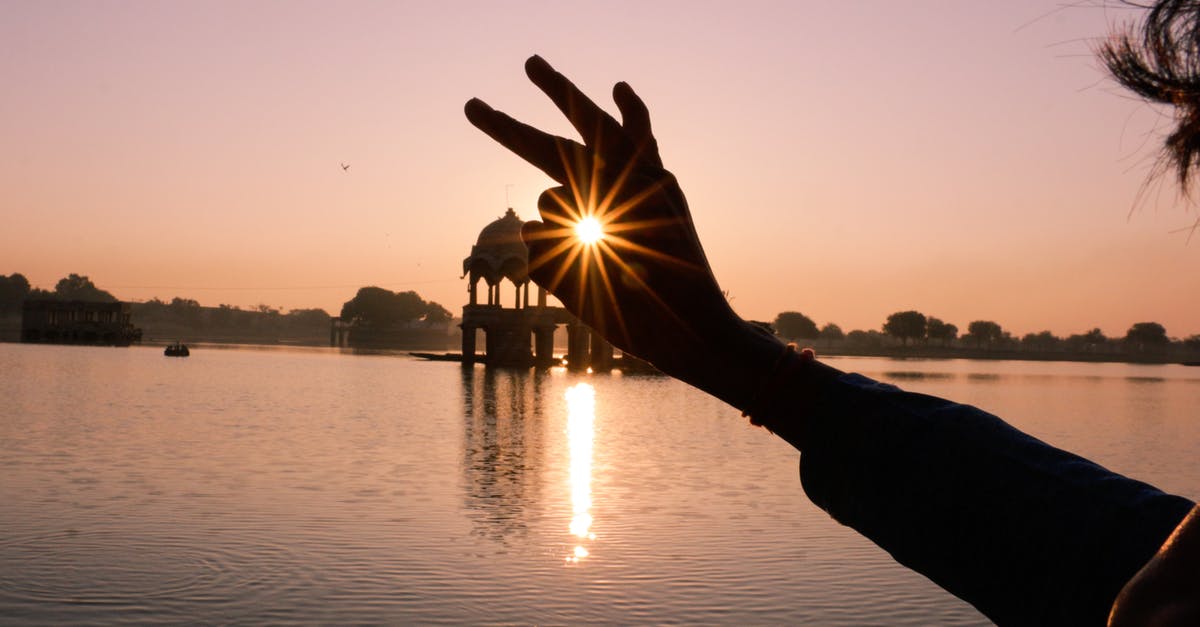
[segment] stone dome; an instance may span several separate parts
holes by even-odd
[[[512,208],[508,208],[504,216],[492,222],[483,228],[469,256],[463,260],[463,273],[473,283],[481,277],[490,285],[498,283],[503,277],[519,285],[528,281],[528,250],[521,237],[521,229],[524,222],[517,216]]]

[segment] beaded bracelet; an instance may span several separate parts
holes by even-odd
[[[797,351],[797,345],[793,343],[788,343],[772,367],[768,374],[763,380],[755,394],[742,413],[742,417],[748,417],[751,424],[757,426],[763,426],[762,422],[754,416],[759,413],[760,406],[781,376],[782,372],[789,356]],[[800,363],[808,363],[815,360],[815,351],[807,347],[799,351]]]

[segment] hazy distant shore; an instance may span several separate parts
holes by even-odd
[[[818,356],[835,357],[867,357],[897,359],[934,360],[967,359],[975,360],[1050,362],[1124,363],[1152,365],[1191,363],[1200,363],[1187,360],[1149,357],[1135,358],[1125,355],[1086,354],[1076,353],[1034,353],[1022,351],[985,351],[954,349],[925,349],[917,348],[905,350],[866,350],[844,349],[817,350]],[[253,338],[206,337],[185,341],[194,347],[206,345],[234,348],[240,346],[286,347],[290,346],[317,348],[330,347],[328,341],[315,338]],[[356,350],[392,352],[423,351],[458,354],[453,343],[425,342],[363,347],[343,347]],[[142,340],[141,346],[164,346],[174,342],[173,338],[156,337]],[[19,343],[19,335],[0,334],[0,343]],[[564,348],[555,353],[566,353]]]
[[[907,346],[857,347],[835,342],[816,341],[811,343],[820,356],[878,357],[900,359],[966,359],[989,360],[1102,362],[1150,364],[1193,363],[1200,360],[1200,355],[1184,354],[1174,351],[1163,354],[1145,354],[1135,355],[1117,352],[1039,351],[1024,349],[993,349],[947,346]],[[178,341],[195,344],[211,344],[265,346],[297,346],[320,347],[330,346],[329,335],[325,331],[292,334],[241,332],[207,333],[169,325],[161,327],[150,326],[144,330],[142,345],[163,345]],[[461,345],[460,335],[439,333],[413,338],[409,341],[365,346],[358,348],[404,351],[410,350],[443,352],[457,350]],[[0,316],[0,342],[20,342],[20,316]]]
[[[922,347],[859,349],[842,347],[844,348],[817,349],[818,355],[837,356],[875,357],[902,359],[962,359],[985,360],[1030,361],[1066,361],[1099,363],[1103,362],[1145,364],[1165,364],[1191,362],[1189,359],[1170,355],[1133,355],[1114,353],[1098,353],[1051,351],[1005,350],[994,350],[948,347]]]

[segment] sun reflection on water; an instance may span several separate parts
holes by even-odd
[[[570,461],[570,476],[572,515],[569,530],[576,539],[576,546],[566,559],[567,563],[577,563],[590,554],[582,544],[596,537],[591,528],[593,521],[590,511],[592,503],[590,487],[593,457],[595,392],[593,387],[586,383],[579,383],[567,389],[568,421],[567,429]]]

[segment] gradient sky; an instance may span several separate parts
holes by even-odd
[[[481,228],[511,204],[525,219],[536,218],[535,199],[552,181],[477,132],[463,119],[462,104],[473,95],[534,124],[565,134],[570,127],[522,74],[523,59],[538,52],[611,110],[611,83],[627,79],[650,105],[664,159],[683,184],[714,270],[742,316],[765,320],[788,308],[849,329],[879,327],[890,312],[913,308],[965,327],[970,320],[991,318],[1018,335],[1044,329],[1065,335],[1097,327],[1119,336],[1135,321],[1159,320],[1174,337],[1200,333],[1200,241],[1170,231],[1191,225],[1197,216],[1166,183],[1139,204],[1137,194],[1168,117],[1126,95],[1106,79],[1091,51],[1114,25],[1138,15],[1126,8],[1086,6],[1063,9],[1054,1],[668,2],[70,2],[0,1],[0,73],[7,88],[0,102],[0,273],[20,272],[45,289],[70,272],[82,273],[123,299],[184,296],[208,305],[323,307],[335,315],[360,285],[415,290],[455,311],[467,300],[460,264]]]

